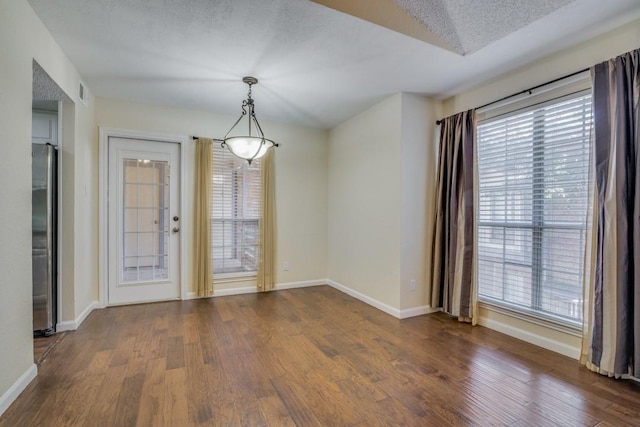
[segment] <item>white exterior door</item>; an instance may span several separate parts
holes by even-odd
[[[127,304],[180,298],[180,267],[179,248],[180,218],[179,205],[180,153],[179,144],[173,143],[114,137],[109,137],[108,144],[108,304]]]

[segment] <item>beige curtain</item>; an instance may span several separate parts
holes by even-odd
[[[260,223],[260,258],[257,275],[257,287],[259,291],[268,291],[273,289],[275,280],[275,179],[274,150],[270,149],[261,160],[261,179],[262,213]]]
[[[213,140],[206,138],[201,138],[196,141],[195,152],[195,181],[194,226],[193,261],[194,283],[197,296],[211,296],[213,292],[213,277],[211,255],[211,231],[210,210],[212,195],[212,174],[213,170],[212,153]]]

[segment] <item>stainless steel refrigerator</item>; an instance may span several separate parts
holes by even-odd
[[[57,283],[57,253],[57,151],[55,147],[49,144],[32,144],[32,257],[33,279],[33,323],[34,335],[43,335],[48,336],[54,333],[57,316],[56,309]]]

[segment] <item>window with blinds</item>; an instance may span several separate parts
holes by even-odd
[[[246,160],[239,159],[217,143],[212,150],[213,162],[213,195],[211,208],[212,234],[212,254],[213,272],[215,276],[236,274],[240,275],[255,273],[257,269],[259,254],[259,241],[260,237],[259,226],[261,211],[261,190],[260,159],[254,160],[250,166]]]
[[[477,233],[478,257],[478,290],[480,299],[539,316],[574,324],[582,319],[582,275],[586,230],[586,217],[588,205],[589,156],[592,124],[591,93],[586,91],[480,122],[477,129],[478,143],[479,204]]]

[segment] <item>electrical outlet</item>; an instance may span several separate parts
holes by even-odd
[[[283,263],[283,267],[284,271],[289,271],[289,263],[290,262],[286,261]]]
[[[409,287],[412,292],[416,290],[416,283],[415,279],[411,279],[409,283]]]

